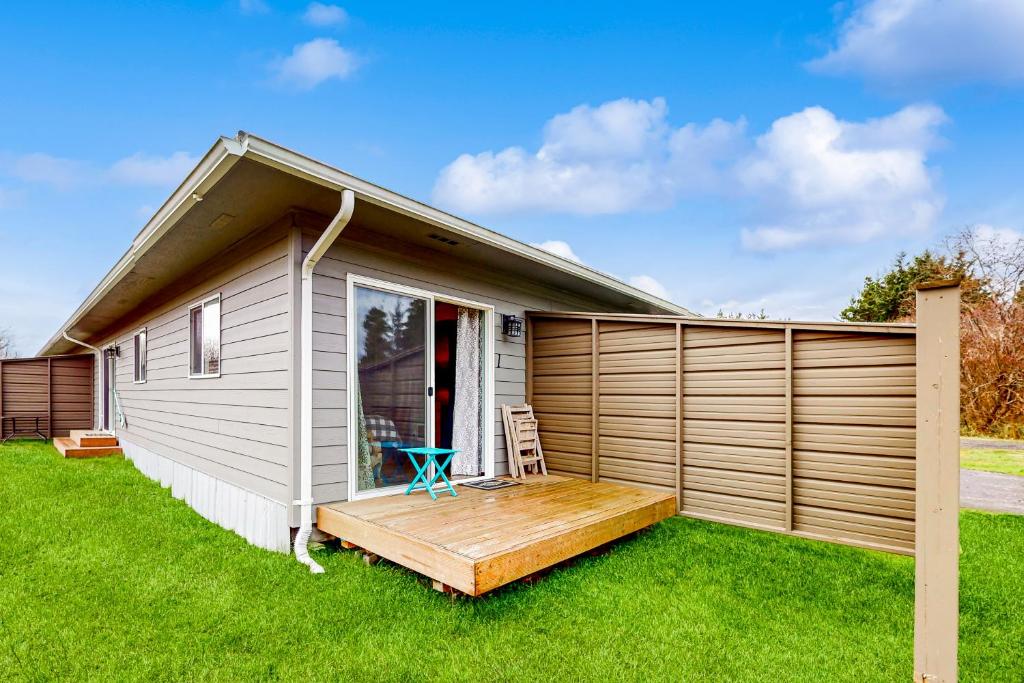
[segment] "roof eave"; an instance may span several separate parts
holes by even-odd
[[[63,333],[71,328],[129,272],[136,261],[152,247],[196,202],[201,201],[204,194],[240,159],[242,148],[236,140],[220,137],[192,171],[149,220],[133,240],[129,248],[82,303],[43,346],[38,355],[47,355],[55,345],[63,340]]]
[[[542,265],[548,266],[637,300],[662,310],[682,315],[694,315],[688,309],[653,295],[589,267],[554,255],[428,205],[374,184],[284,147],[247,133],[240,133],[239,143],[244,147],[244,156],[256,159],[290,173],[296,173],[313,181],[330,187],[352,189],[358,197],[471,239],[517,255]]]
[[[131,270],[132,266],[243,156],[328,187],[353,190],[358,197],[425,222],[555,269],[667,312],[683,315],[693,315],[687,309],[641,290],[591,268],[554,255],[364,180],[299,153],[245,132],[240,132],[236,138],[220,137],[191,172],[138,233],[131,246],[82,303],[43,346],[38,355],[47,355],[63,338],[62,333],[70,329]]]

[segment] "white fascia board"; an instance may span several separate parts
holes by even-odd
[[[693,315],[688,309],[650,294],[594,269],[554,255],[374,184],[289,149],[244,132],[240,140],[245,156],[334,189],[351,189],[361,198],[471,239],[517,255],[540,264],[565,272],[573,276],[676,314]]]
[[[222,137],[211,148],[192,171],[150,219],[134,239],[130,247],[84,301],[40,350],[39,355],[44,355],[56,343],[62,339],[62,332],[72,327],[128,273],[140,257],[145,253],[212,187],[220,180],[241,157],[242,148],[236,140]]]

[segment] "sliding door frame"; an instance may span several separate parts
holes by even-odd
[[[358,448],[356,395],[358,379],[356,288],[360,287],[427,300],[426,325],[426,347],[427,385],[431,390],[426,402],[425,436],[427,445],[433,445],[435,438],[435,416],[436,392],[434,360],[435,334],[435,303],[440,302],[480,310],[483,317],[484,340],[483,359],[481,370],[484,374],[483,421],[481,438],[484,469],[483,476],[461,479],[451,482],[456,485],[493,477],[495,473],[495,365],[494,361],[495,337],[495,313],[494,306],[432,291],[349,273],[347,277],[346,324],[347,388],[347,459],[349,500],[361,499],[403,493],[406,487],[401,485],[366,491],[359,491],[357,473]],[[442,482],[434,488],[444,487]]]

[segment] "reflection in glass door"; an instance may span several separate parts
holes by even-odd
[[[353,328],[355,338],[357,380],[355,384],[356,450],[357,491],[362,492],[409,485],[416,473],[406,455],[399,448],[425,446],[430,438],[428,422],[430,374],[427,351],[429,344],[428,314],[431,303],[428,299],[356,285],[353,289],[355,318]]]

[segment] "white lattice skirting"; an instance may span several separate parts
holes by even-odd
[[[290,552],[290,535],[287,506],[218,479],[122,439],[121,444],[126,457],[146,476],[170,488],[173,496],[185,502],[207,520],[236,533],[257,547],[282,552]]]

